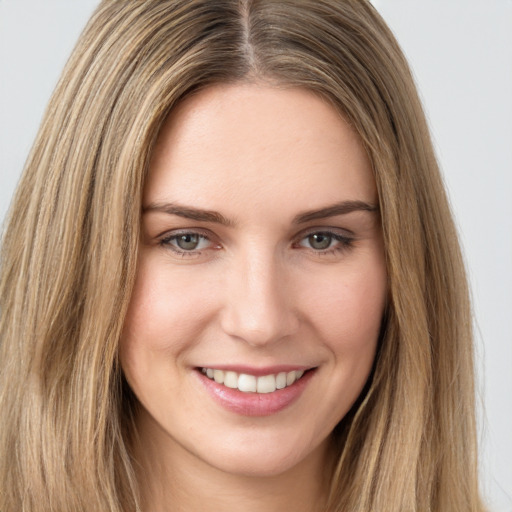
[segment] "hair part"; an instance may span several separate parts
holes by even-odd
[[[48,107],[12,205],[2,247],[0,283],[0,407],[3,416],[0,432],[0,511],[95,510],[138,510],[138,493],[131,448],[134,433],[130,401],[116,355],[136,272],[142,192],[152,151],[162,123],[180,100],[197,90],[219,83],[253,82],[312,90],[331,102],[358,133],[372,164],[378,189],[389,280],[389,300],[374,371],[363,396],[337,428],[339,455],[332,482],[329,511],[482,511],[477,482],[471,319],[464,267],[450,211],[425,120],[409,68],[391,32],[367,0],[256,0],[182,1],[104,0],[91,18],[70,59]]]

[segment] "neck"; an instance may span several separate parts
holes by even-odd
[[[139,463],[138,479],[141,487],[142,512],[190,512],[206,509],[210,512],[282,512],[282,510],[294,510],[294,512],[319,512],[325,510],[332,471],[332,444],[329,439],[298,464],[280,474],[264,475],[236,474],[226,472],[203,461],[169,438],[165,447],[159,442],[154,442],[163,434],[153,432],[160,427],[145,425],[139,432],[139,443],[135,450],[135,456]]]

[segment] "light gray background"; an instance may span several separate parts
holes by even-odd
[[[512,0],[373,0],[376,6],[394,31],[411,63],[423,98],[463,242],[473,290],[478,349],[479,392],[483,405],[480,409],[480,433],[482,482],[491,512],[512,512],[512,129]],[[98,0],[0,0],[0,220],[4,216],[48,99],[70,51]]]

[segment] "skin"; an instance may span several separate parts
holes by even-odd
[[[309,91],[252,84],[214,86],[186,99],[174,110],[163,127],[153,157],[143,200],[142,238],[138,274],[120,346],[121,364],[128,382],[141,404],[136,419],[141,441],[137,450],[145,511],[201,511],[207,502],[209,511],[238,511],[317,510],[326,502],[332,431],[360,394],[373,364],[387,291],[385,259],[378,210],[378,198],[370,163],[355,133],[331,105]],[[251,417],[225,409],[206,391],[198,367],[216,368],[229,363],[259,368],[283,364],[315,368],[301,395],[291,405],[271,415]],[[317,211],[346,201],[360,202],[354,211],[332,215],[326,212],[297,220],[304,212]],[[223,216],[224,224],[214,218],[193,220],[168,205],[206,210]],[[177,234],[199,233],[197,248],[191,250],[179,248]]]

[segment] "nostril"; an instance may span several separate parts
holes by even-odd
[[[221,325],[224,332],[231,337],[241,340],[252,346],[262,346],[278,342],[289,337],[297,332],[299,323],[293,312],[275,304],[266,305],[250,303],[244,306],[240,301],[234,301],[226,307],[221,321]]]

